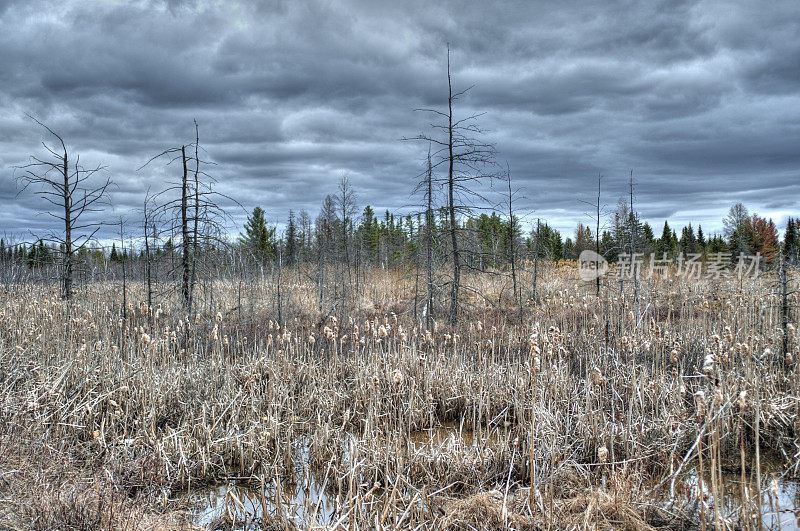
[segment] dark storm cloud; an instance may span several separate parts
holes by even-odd
[[[701,223],[707,233],[720,228],[720,219],[735,200],[779,221],[797,213],[800,188],[800,4],[790,1],[769,3],[697,1],[639,2],[613,0],[591,8],[578,1],[545,2],[509,1],[483,5],[468,2],[297,2],[107,1],[97,2],[0,2],[0,199],[9,207],[0,212],[0,232],[22,236],[51,227],[50,217],[35,214],[45,205],[29,192],[18,194],[18,167],[31,154],[43,155],[40,142],[53,140],[24,115],[30,112],[61,133],[87,166],[102,164],[116,184],[108,217],[136,220],[146,191],[157,192],[177,177],[177,167],[157,162],[137,171],[150,157],[164,149],[193,141],[195,118],[218,189],[250,209],[260,204],[275,223],[286,219],[289,209],[307,209],[313,217],[340,177],[347,174],[358,191],[360,204],[408,213],[418,200],[408,196],[423,166],[427,144],[400,139],[428,133],[436,117],[413,109],[440,108],[446,104],[445,47],[451,45],[453,80],[457,90],[475,86],[457,101],[458,116],[485,113],[478,119],[487,140],[496,144],[499,164],[508,163],[521,194],[518,205],[529,223],[539,216],[569,234],[577,221],[588,221],[581,199],[593,199],[598,174],[603,174],[604,201],[611,210],[626,192],[628,171],[634,170],[638,206],[659,232],[665,217],[676,223]],[[243,212],[231,203],[234,225],[243,223]],[[498,201],[501,187],[484,189],[490,201]]]

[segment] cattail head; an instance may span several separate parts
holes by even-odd
[[[398,369],[394,369],[392,373],[392,379],[395,385],[399,387],[403,384],[403,376],[402,372]]]
[[[714,402],[717,407],[721,406],[724,400],[724,396],[722,392],[719,388],[716,388],[713,394]]]
[[[715,360],[713,353],[707,350],[706,354],[703,361],[702,372],[708,377],[714,372]]]
[[[740,408],[741,409],[745,409],[747,402],[747,392],[748,391],[744,390],[739,393],[738,398],[738,404]]]
[[[598,448],[597,454],[598,452],[598,462],[602,463],[606,463],[608,460],[609,453],[608,448],[605,446],[607,445],[603,445]]]
[[[670,359],[671,363],[676,364],[678,363],[679,359],[679,353],[677,349],[673,349],[670,354]]]
[[[706,415],[707,410],[705,400],[705,392],[699,389],[694,395],[695,401],[696,413],[698,420],[704,420]]]

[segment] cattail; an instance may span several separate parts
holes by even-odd
[[[698,420],[704,420],[706,415],[705,392],[699,389],[694,395],[695,400],[696,412]]]
[[[394,369],[392,373],[392,380],[394,381],[395,385],[399,387],[403,384],[403,376],[402,372],[398,369]]]
[[[744,390],[739,393],[738,398],[738,404],[740,408],[742,410],[746,408],[747,391],[745,390]]]
[[[212,330],[212,341],[216,342],[217,340],[218,342],[218,327],[219,326],[215,325]]]
[[[719,407],[720,406],[721,406],[724,400],[724,397],[722,391],[718,388],[716,389],[715,389],[713,394],[714,400],[715,405]]]
[[[592,371],[592,377],[591,377],[594,384],[598,385],[604,382],[605,378],[603,377],[601,369],[597,366],[595,366]]]
[[[222,322],[223,317],[221,313],[219,312],[217,312],[216,317],[216,321],[218,322]]]
[[[679,359],[679,353],[677,349],[673,349],[670,354],[670,359],[671,363],[676,364],[678,363]]]
[[[386,338],[388,335],[388,330],[386,326],[385,325],[381,325],[378,330],[379,336],[381,338]]]
[[[142,343],[145,344],[149,344],[151,341],[151,337],[146,333],[142,333],[141,338],[140,338]]]
[[[598,461],[601,463],[606,463],[608,460],[609,453],[608,448],[604,445],[603,445],[598,448],[597,454],[598,452]]]
[[[714,369],[715,359],[713,353],[707,350],[704,360],[702,368],[702,372],[708,377],[713,373]]]

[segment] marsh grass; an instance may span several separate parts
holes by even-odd
[[[761,448],[783,458],[783,474],[798,475],[800,395],[795,365],[778,359],[780,313],[771,280],[657,280],[640,285],[642,320],[634,323],[630,298],[609,281],[598,300],[586,286],[576,285],[571,267],[539,273],[539,300],[527,308],[521,325],[501,275],[467,279],[483,291],[465,300],[467,317],[455,330],[439,325],[427,331],[411,318],[412,281],[391,272],[374,271],[352,303],[320,321],[312,275],[286,274],[285,324],[273,322],[271,286],[255,283],[244,304],[236,283],[220,279],[198,316],[188,319],[167,300],[154,309],[131,303],[123,320],[113,283],[94,283],[69,306],[44,285],[18,285],[0,293],[0,401],[3,429],[0,439],[0,514],[10,527],[144,528],[189,527],[185,493],[226,482],[255,486],[319,478],[335,509],[327,522],[310,506],[299,521],[279,515],[282,526],[478,528],[683,527],[694,525],[749,525],[761,489],[750,470],[741,470],[744,485],[738,509],[719,503],[722,463],[739,463],[754,453],[756,428]],[[676,496],[700,449],[705,467],[713,467],[711,494]],[[421,432],[449,428],[453,434],[420,445]],[[798,339],[791,329],[790,346],[794,354]]]

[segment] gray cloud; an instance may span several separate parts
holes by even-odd
[[[603,174],[604,201],[611,209],[626,191],[628,171],[633,167],[640,210],[659,231],[664,220],[701,223],[708,233],[717,229],[732,201],[780,221],[798,213],[800,146],[800,5],[789,0],[770,3],[769,10],[751,2],[690,0],[646,3],[614,0],[587,9],[585,2],[508,1],[480,6],[470,2],[301,2],[111,1],[100,3],[38,1],[7,1],[0,6],[0,197],[9,207],[0,212],[0,232],[22,235],[50,227],[47,216],[35,215],[45,205],[29,193],[18,194],[14,168],[42,150],[43,131],[24,116],[34,114],[59,132],[87,164],[104,164],[116,184],[110,216],[136,220],[146,190],[157,191],[177,175],[176,168],[158,164],[136,171],[149,157],[166,148],[193,141],[195,118],[219,189],[249,209],[260,204],[275,222],[283,222],[291,209],[308,209],[313,217],[326,194],[333,193],[340,175],[347,173],[357,187],[361,204],[404,212],[417,200],[408,195],[423,165],[427,145],[400,140],[430,131],[431,115],[413,110],[446,105],[445,46],[451,43],[453,80],[458,89],[475,86],[458,101],[458,116],[481,113],[480,123],[522,191],[519,207],[529,221],[542,216],[565,233],[571,233],[577,221],[587,221],[581,200],[593,197],[597,174]],[[243,213],[234,207],[232,232],[243,222]],[[498,188],[485,189],[490,200],[498,200]]]

